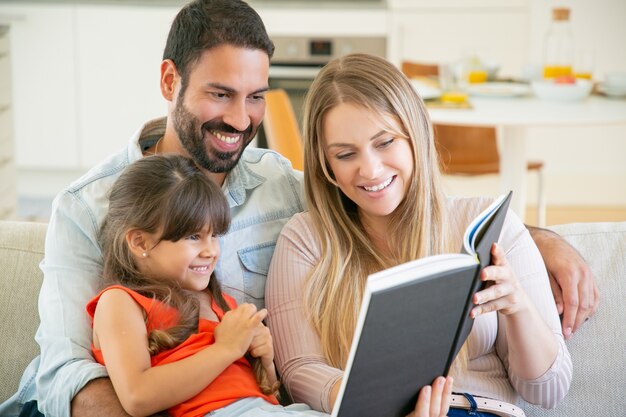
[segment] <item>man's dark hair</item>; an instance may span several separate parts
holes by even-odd
[[[207,50],[217,46],[227,44],[239,47],[262,50],[271,58],[274,51],[274,46],[267,33],[264,25],[258,13],[245,2],[240,0],[194,0],[182,8],[175,18],[170,29],[163,55],[163,59],[169,59],[173,61],[182,79],[182,91],[186,87],[189,71],[200,58],[201,54]]]

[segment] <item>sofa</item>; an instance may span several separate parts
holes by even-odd
[[[626,222],[616,223],[588,223],[568,224],[550,227],[576,247],[588,261],[597,278],[601,294],[601,303],[595,315],[567,343],[574,362],[574,377],[570,391],[565,400],[554,409],[546,410],[521,402],[528,416],[546,417],[601,416],[618,416],[626,414],[626,395],[623,391],[626,386],[626,253]],[[33,357],[38,354],[38,346],[33,339],[38,324],[37,301],[42,275],[38,265],[43,256],[43,247],[46,225],[40,223],[0,221],[0,376],[0,404],[16,391],[23,370]]]

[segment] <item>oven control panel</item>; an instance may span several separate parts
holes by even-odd
[[[316,66],[325,64],[332,59],[338,57],[352,53],[369,53],[385,58],[386,56],[386,37],[319,37],[289,36],[272,37],[275,47],[275,51],[272,60],[272,65],[288,65],[301,66],[312,65]]]

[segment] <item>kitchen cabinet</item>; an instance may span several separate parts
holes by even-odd
[[[179,7],[152,7],[113,5],[44,4],[9,3],[0,6],[0,14],[11,16],[13,55],[13,88],[15,96],[15,159],[18,167],[29,170],[70,170],[81,171],[93,165],[124,145],[145,119],[164,115],[166,111],[165,103],[159,92],[159,66],[168,29]]]
[[[0,26],[0,219],[10,219],[14,217],[16,213],[17,204],[16,181],[15,167],[13,155],[13,137],[12,118],[11,73],[10,62],[11,56],[9,42],[9,26]]]
[[[15,160],[17,165],[25,167],[48,168],[75,167],[78,163],[78,156],[76,86],[76,75],[74,65],[75,57],[73,45],[73,11],[70,6],[42,5],[33,6],[8,4],[0,6],[0,14],[13,16],[9,22],[10,26],[11,57],[15,152]]]
[[[166,115],[166,102],[160,94],[159,82],[160,76],[159,69],[170,24],[178,9],[165,7],[84,6],[75,8],[75,32],[74,41],[76,57],[76,95],[78,115],[80,122],[77,128],[80,146],[78,160],[81,167],[90,167],[115,151],[126,145],[131,135],[148,119]]]

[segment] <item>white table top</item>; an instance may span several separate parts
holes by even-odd
[[[579,101],[562,102],[542,100],[532,96],[526,97],[499,98],[469,97],[473,108],[469,109],[429,109],[431,120],[436,123],[459,125],[520,127],[543,126],[591,125],[626,124],[626,99],[614,99],[597,96],[591,96]]]

